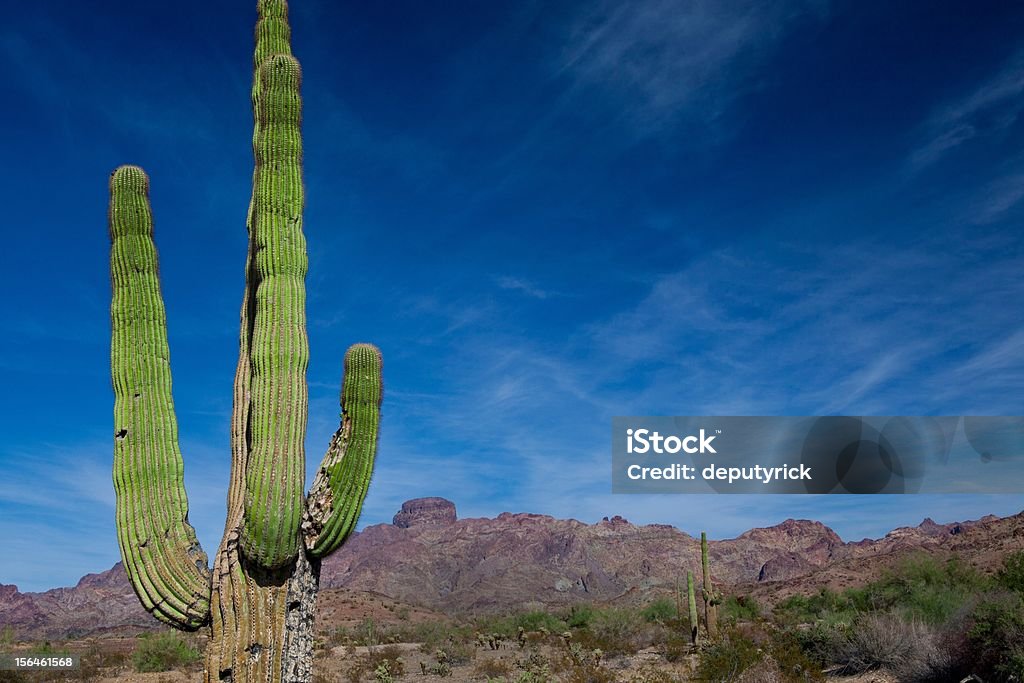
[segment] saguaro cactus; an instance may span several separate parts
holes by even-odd
[[[708,544],[705,532],[701,532],[701,539],[702,576],[703,582],[702,593],[705,609],[705,624],[708,637],[715,637],[717,630],[717,606],[720,601],[718,595],[714,592],[709,569],[709,565]]]
[[[687,571],[687,587],[688,609],[690,636],[691,644],[695,646],[698,644],[698,635],[699,631],[697,606],[695,594],[694,579],[692,572]]]
[[[382,389],[380,352],[372,345],[356,344],[346,352],[341,395],[341,419],[307,497],[303,497],[308,364],[304,281],[308,262],[302,228],[303,205],[300,68],[291,51],[285,0],[258,0],[253,90],[255,172],[247,223],[249,241],[231,429],[231,469],[225,530],[211,573],[189,518],[172,396],[165,314],[159,283],[148,178],[141,168],[123,165],[112,174],[110,184],[112,375],[115,397],[114,479],[118,538],[125,569],[143,606],[161,621],[184,630],[209,626],[205,681],[307,681],[311,679],[312,627],[321,558],[336,549],[353,529],[368,488],[375,455]]]

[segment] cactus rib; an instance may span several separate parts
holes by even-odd
[[[326,556],[339,546],[355,526],[371,478],[376,448],[382,392],[382,361],[380,351],[374,346],[367,344],[352,345],[346,354],[341,396],[342,421],[321,464],[310,492],[302,525],[306,546],[312,555],[319,557]]]
[[[165,312],[158,279],[158,259],[153,237],[152,214],[148,198],[149,182],[141,168],[123,165],[111,175],[110,186],[109,228],[111,241],[112,321],[111,365],[115,400],[115,444],[114,477],[119,544],[125,569],[143,605],[158,618],[181,628],[196,629],[209,619],[210,574],[207,560],[188,521],[188,505],[183,483],[183,463],[177,437],[177,424],[173,406]]]
[[[293,560],[300,547],[299,527],[303,504],[304,467],[304,442],[306,426],[308,344],[305,327],[305,279],[307,258],[302,226],[303,193],[301,173],[301,100],[299,96],[301,74],[297,60],[289,55],[274,54],[266,58],[260,68],[260,88],[254,149],[256,169],[252,209],[252,232],[256,281],[254,286],[255,310],[250,339],[251,380],[248,425],[249,445],[240,547],[247,557],[268,568],[278,568]]]

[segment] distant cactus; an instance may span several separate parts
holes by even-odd
[[[703,580],[702,595],[705,607],[705,625],[708,637],[713,638],[717,633],[718,610],[717,606],[720,602],[720,597],[714,592],[709,569],[709,559],[706,533],[702,531],[701,536],[702,575]]]
[[[308,346],[305,323],[305,278],[308,261],[302,227],[303,206],[300,69],[291,52],[286,0],[258,0],[253,88],[255,173],[247,221],[249,241],[231,429],[232,460],[225,531],[211,571],[189,519],[172,393],[165,311],[160,289],[147,175],[137,166],[122,166],[111,175],[109,221],[111,242],[112,320],[111,362],[115,401],[114,479],[118,538],[125,569],[142,605],[161,621],[185,630],[211,626],[206,659],[205,681],[309,681],[312,675],[313,616],[319,577],[319,559],[336,549],[356,524],[369,484],[375,455],[382,388],[380,351],[366,343],[350,347],[345,357],[341,396],[341,420],[306,499],[304,495]]]
[[[688,609],[690,632],[690,640],[693,645],[697,645],[699,631],[697,606],[695,594],[694,579],[692,572],[687,571],[687,587]]]

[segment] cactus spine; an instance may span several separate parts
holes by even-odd
[[[308,344],[305,325],[305,276],[308,263],[302,227],[303,206],[300,69],[291,51],[285,0],[258,0],[253,89],[255,171],[247,222],[249,240],[231,428],[231,470],[225,530],[211,573],[189,518],[172,396],[165,312],[160,289],[147,175],[137,166],[121,166],[111,175],[109,221],[111,242],[112,320],[111,362],[115,401],[114,479],[118,538],[125,569],[142,604],[159,620],[187,631],[210,625],[205,674],[206,681],[309,681],[312,675],[312,628],[320,559],[339,547],[355,526],[368,488],[375,456],[382,389],[380,352],[372,345],[356,344],[345,354],[340,421],[306,499],[304,495]]]
[[[698,625],[698,615],[693,573],[689,571],[687,573],[687,587],[688,609],[691,645],[697,645],[699,628]]]
[[[708,542],[707,544],[706,532],[701,532],[701,549],[702,571],[703,584],[702,593],[705,609],[705,624],[708,637],[713,638],[717,632],[717,607],[719,600],[713,589],[709,567]]]

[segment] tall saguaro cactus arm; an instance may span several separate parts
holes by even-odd
[[[148,178],[139,167],[122,166],[112,174],[110,182],[109,230],[111,239],[112,323],[111,363],[115,402],[114,477],[118,539],[124,566],[134,589],[145,608],[162,621],[183,629],[196,629],[209,619],[211,580],[206,557],[188,520],[188,504],[183,482],[183,465],[172,398],[165,311],[159,285],[157,252],[153,240],[153,224],[148,195]]]
[[[341,426],[335,434],[319,469],[311,489],[303,522],[303,530],[306,546],[314,556],[324,557],[338,548],[354,527],[367,492],[375,458],[382,393],[382,363],[380,350],[369,344],[356,344],[346,352],[341,402]]]
[[[304,445],[308,397],[306,377],[308,346],[305,323],[305,278],[308,262],[301,221],[303,209],[300,74],[298,62],[290,55],[269,55],[260,66],[254,149],[256,163],[250,221],[255,281],[248,286],[256,301],[248,348],[251,369],[244,519],[239,543],[247,557],[268,568],[278,568],[293,560],[298,551],[305,470]]]

